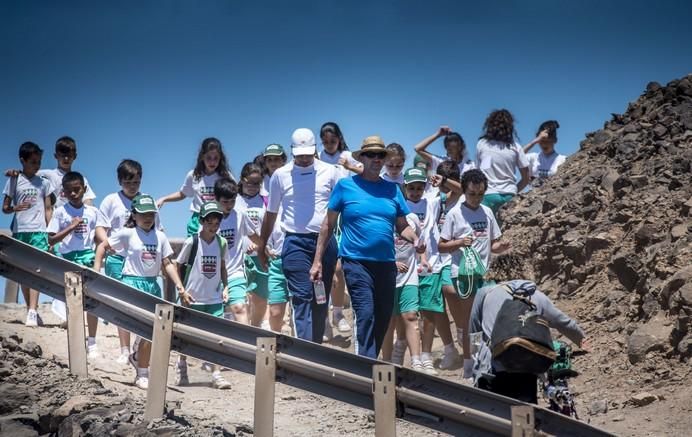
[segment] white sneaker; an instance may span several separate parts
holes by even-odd
[[[26,316],[25,326],[30,327],[37,327],[38,325],[38,315],[36,310],[33,310],[29,309]]]
[[[181,386],[189,384],[189,380],[187,372],[187,364],[183,362],[178,362],[175,367],[175,375],[174,384],[177,386]]]
[[[323,342],[331,342],[333,338],[333,335],[332,328],[327,322],[325,325],[325,331],[323,335]]]
[[[464,359],[463,374],[463,378],[467,380],[473,380],[473,359]]]
[[[411,368],[412,370],[420,372],[424,372],[425,370],[421,362],[414,362],[413,364],[412,362]]]
[[[96,344],[92,344],[94,345],[88,345],[87,348],[87,359],[90,360],[94,360],[98,358],[99,357],[99,353],[98,348]]]
[[[397,340],[394,344],[392,352],[391,361],[394,364],[403,365],[404,358],[407,346],[407,343],[400,344]]]
[[[219,376],[213,376],[212,379],[212,386],[217,389],[226,390],[232,388],[231,383],[226,380],[225,379],[222,375],[217,375]]]
[[[424,360],[426,361],[422,361],[423,372],[427,374],[435,376],[436,375],[438,375],[438,373],[434,368],[434,366],[432,360]]]
[[[335,325],[340,333],[347,333],[351,332],[352,328],[348,321],[347,321],[345,317],[341,317]]]
[[[439,364],[439,368],[443,370],[447,370],[453,368],[459,362],[460,356],[458,350],[454,347],[453,352],[445,354]]]
[[[129,358],[130,353],[121,353],[119,357],[116,359],[116,363],[121,365],[125,365],[128,364]]]
[[[148,388],[148,377],[144,376],[137,376],[134,383],[136,387],[141,388],[139,389],[147,390]]]

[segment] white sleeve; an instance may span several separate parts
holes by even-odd
[[[521,169],[529,167],[529,162],[527,157],[523,150],[522,146],[516,143],[515,142],[514,146],[517,153],[517,167]]]
[[[12,178],[8,178],[5,185],[3,190],[3,194],[9,197],[13,197],[11,191]]]
[[[195,196],[195,192],[193,186],[193,171],[190,171],[186,176],[186,177],[183,184],[180,189],[181,192],[187,197],[193,197]]]
[[[273,213],[278,213],[282,200],[283,194],[283,190],[280,178],[278,172],[275,172],[271,177],[269,185],[269,196],[267,206],[267,211]]]
[[[490,240],[491,242],[500,238],[502,233],[495,217],[492,211],[487,207],[486,213],[489,223],[489,227],[491,231],[491,236]]]
[[[436,174],[437,169],[439,165],[443,162],[443,159],[437,156],[438,155],[431,154],[431,173]]]
[[[97,217],[97,221],[96,226],[110,229],[112,225],[111,224],[111,215],[109,210],[111,206],[110,197],[106,196],[99,207],[99,213]]]
[[[444,221],[440,234],[440,238],[450,241],[455,238],[454,231],[454,221],[457,209],[453,208],[447,215]]]
[[[127,248],[129,243],[129,239],[134,228],[123,228],[108,238],[108,242],[111,247],[114,251],[119,252]]]
[[[87,179],[85,178],[86,191],[84,195],[84,199],[88,200],[92,200],[96,198],[96,195]]]
[[[50,234],[54,234],[60,231],[60,222],[62,215],[63,208],[61,207],[55,211],[47,227],[46,233]]]
[[[169,257],[174,254],[172,248],[168,239],[164,233],[160,231],[156,231],[159,233],[159,238],[161,238],[161,245],[162,259],[165,258]]]
[[[187,262],[191,249],[193,239],[192,237],[188,237],[183,244],[180,252],[176,260],[177,264],[184,264]]]

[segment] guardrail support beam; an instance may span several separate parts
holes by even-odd
[[[7,279],[5,284],[4,299],[4,303],[18,303],[18,289],[19,285],[15,282]]]
[[[68,354],[70,373],[83,377],[87,377],[87,360],[85,330],[83,296],[83,278],[81,272],[65,272],[64,276],[67,320],[68,348]]]
[[[512,437],[530,437],[535,435],[535,427],[534,408],[530,406],[512,406],[511,409],[512,433]]]
[[[273,337],[257,337],[257,344],[255,366],[255,387],[254,410],[254,435],[258,437],[273,437],[275,390],[276,364],[276,339]]]
[[[174,312],[174,306],[170,304],[157,304],[155,308],[150,365],[150,371],[149,384],[147,392],[147,398],[144,416],[146,420],[154,419],[162,416],[164,412],[167,383],[167,377],[170,355],[170,350],[173,326]]]
[[[373,365],[373,388],[375,419],[375,433],[376,437],[392,437],[396,435],[396,391],[395,368],[393,365]]]

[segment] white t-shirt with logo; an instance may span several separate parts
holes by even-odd
[[[161,231],[154,229],[146,231],[138,227],[132,228],[123,228],[108,238],[109,244],[113,250],[123,256],[125,259],[122,275],[127,276],[154,277],[158,276],[161,270],[162,259],[173,255],[173,251],[166,235]]]
[[[222,219],[218,233],[221,237],[225,238],[227,242],[226,267],[229,281],[231,279],[245,276],[244,269],[244,263],[245,247],[243,243],[246,237],[250,236],[259,232],[252,224],[250,220],[243,211],[239,211],[234,208],[229,214]]]
[[[343,158],[348,162],[351,167],[359,167],[363,165],[360,162],[353,158],[351,152],[346,150],[339,152],[338,151],[334,154],[329,154],[324,148],[319,154],[319,159],[328,164],[335,166],[337,172],[338,180],[347,177],[357,174],[347,169],[344,166],[339,164],[339,160]]]
[[[121,191],[107,195],[99,205],[99,214],[96,226],[106,228],[108,237],[124,227],[128,220],[131,214],[131,209],[132,199],[127,198]],[[160,215],[156,213],[155,224],[156,229],[161,230]]]
[[[254,229],[256,229],[260,233],[265,213],[265,207],[264,198],[258,193],[255,197],[248,198],[242,195],[238,195],[236,199],[235,209],[244,212],[251,222]],[[246,237],[243,242],[245,248],[249,248],[251,241]],[[252,255],[256,255],[256,250],[250,254]]]
[[[215,236],[211,243],[208,243],[198,236],[198,245],[195,258],[191,266],[185,288],[192,296],[197,304],[217,304],[223,302],[223,293],[221,275],[221,268],[223,256],[220,248],[219,239]],[[193,241],[193,237],[188,237],[185,241],[177,258],[176,262],[181,265],[187,263],[192,249]]]
[[[452,262],[452,257],[450,253],[440,253],[438,246],[441,230],[448,220],[450,212],[461,202],[463,202],[463,196],[455,202],[449,202],[445,197],[444,203],[441,197],[434,199],[430,202],[430,207],[429,211],[431,223],[429,229],[429,250],[428,263],[432,268],[432,273],[437,273]]]
[[[47,229],[48,234],[55,234],[65,229],[71,225],[73,218],[78,217],[82,217],[82,223],[78,226],[62,240],[59,246],[59,253],[64,254],[76,251],[80,251],[94,249],[94,239],[95,229],[99,219],[100,212],[96,207],[84,204],[81,208],[76,208],[68,202],[55,210]]]
[[[296,166],[293,161],[275,171],[270,182],[270,192],[267,211],[274,213],[281,213],[279,218],[284,232],[301,233],[318,233],[326,214],[329,197],[338,179],[335,167],[319,160],[315,160],[313,164],[307,167]]]
[[[56,199],[54,207],[57,208],[69,202],[67,198],[64,195],[62,184],[62,180],[66,172],[59,168],[53,169],[43,169],[38,171],[38,175],[46,178],[50,181],[53,188]],[[96,198],[96,196],[89,183],[86,177],[83,175],[86,188],[83,198],[83,200],[92,200]]]
[[[405,272],[397,272],[396,287],[402,287],[408,285],[418,285],[417,258],[417,254],[413,244],[402,238],[399,234],[395,232],[394,237],[395,257],[396,261],[406,264],[409,269]],[[409,213],[406,217],[409,226],[413,229],[417,236],[421,236],[421,223],[418,217],[415,213]]]
[[[26,232],[46,232],[45,199],[52,193],[53,189],[50,181],[39,176],[35,175],[29,179],[22,172],[15,178],[8,178],[3,191],[3,194],[12,198],[12,205],[15,206],[27,202],[31,205],[28,209],[15,212],[11,230],[13,233]]]
[[[187,175],[180,190],[186,197],[191,197],[192,201],[190,207],[190,211],[195,212],[199,212],[202,204],[206,202],[215,200],[214,191],[214,183],[222,177],[216,172],[210,175],[205,175],[203,174],[201,178],[197,179],[194,176],[192,169]]]
[[[566,161],[566,156],[554,152],[548,156],[542,152],[539,153],[535,152],[533,153],[527,153],[526,156],[529,162],[530,176],[532,178],[544,179],[553,176],[557,173],[558,167]]]
[[[483,205],[474,211],[463,203],[460,203],[449,212],[441,231],[440,237],[448,241],[459,239],[469,236],[473,237],[472,247],[477,250],[484,265],[487,269],[490,265],[491,250],[492,242],[501,237],[501,232],[493,213],[491,209]],[[458,276],[458,267],[462,254],[461,250],[456,250],[452,255],[452,264],[451,271],[452,277]]]
[[[517,183],[515,175],[517,170],[529,167],[529,163],[523,150],[522,146],[515,142],[509,145],[495,141],[489,141],[485,139],[480,139],[476,146],[477,156],[477,160],[480,169],[484,172],[488,179],[488,187],[485,194],[517,194]]]

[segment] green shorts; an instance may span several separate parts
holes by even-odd
[[[200,228],[199,213],[194,211],[187,223],[186,231],[188,237],[198,234]]]
[[[13,238],[30,245],[36,248],[44,251],[48,251],[49,247],[48,238],[48,234],[45,232],[19,232],[13,234]]]
[[[88,267],[93,267],[95,258],[95,252],[91,249],[86,249],[88,250],[74,251],[70,252],[62,255],[62,257],[77,264]]]
[[[105,274],[109,277],[113,278],[117,280],[122,280],[122,272],[124,265],[125,258],[119,255],[107,255],[105,262]]]
[[[448,286],[454,286],[455,282],[454,282],[456,278],[453,279],[451,276],[451,267],[452,266],[448,265],[442,268],[439,273],[440,277],[441,287]]]
[[[283,271],[281,258],[278,257],[270,261],[268,276],[268,286],[269,292],[267,301],[269,305],[276,304],[288,303],[289,294],[286,280]]]
[[[419,309],[419,295],[418,286],[414,285],[405,285],[402,287],[396,287],[395,292],[395,297],[393,310],[393,314],[398,315],[410,312],[417,312]]]
[[[260,268],[259,256],[246,256],[246,262],[247,286],[247,291],[252,293],[264,299],[268,299],[269,292],[268,287],[268,272],[264,271]]]
[[[419,277],[419,310],[440,313],[445,313],[445,303],[443,295],[440,274],[440,272]]]
[[[161,298],[161,290],[156,277],[150,277],[132,276],[122,275],[122,282],[130,286],[146,293],[152,295],[156,297]]]
[[[213,304],[192,304],[189,308],[217,317],[223,317],[224,311],[224,307],[223,303],[217,303]]]
[[[228,284],[228,300],[224,303],[227,305],[246,304],[246,296],[247,282],[244,277],[239,277],[237,278],[229,279]]]
[[[510,201],[514,196],[514,194],[508,193],[493,193],[489,194],[485,194],[483,199],[481,203],[486,206],[490,208],[495,216],[497,216],[497,213],[501,206]]]

